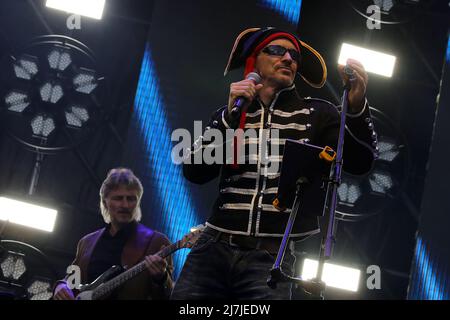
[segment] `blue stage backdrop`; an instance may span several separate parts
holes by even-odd
[[[300,13],[302,0],[262,0],[262,3],[276,12],[280,13],[285,17],[287,21],[295,25],[299,23]]]
[[[151,215],[152,226],[166,234],[172,242],[176,241],[182,238],[184,234],[188,233],[191,227],[199,224],[191,199],[190,193],[182,173],[182,168],[173,163],[171,157],[172,145],[171,138],[172,128],[167,118],[164,101],[160,91],[160,85],[152,57],[150,45],[147,44],[144,55],[135,99],[132,123],[134,124],[134,135],[139,138],[141,156],[145,159],[145,165],[139,172],[145,176],[143,183],[145,200],[151,198],[151,210],[143,211]],[[175,276],[180,271],[187,254],[186,250],[182,250],[175,253],[174,258]]]

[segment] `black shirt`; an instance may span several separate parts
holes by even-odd
[[[107,270],[114,265],[121,265],[121,258],[124,247],[127,241],[136,227],[136,222],[132,222],[118,231],[113,237],[110,233],[111,224],[109,224],[99,239],[94,249],[88,266],[87,277],[88,284],[90,283]]]

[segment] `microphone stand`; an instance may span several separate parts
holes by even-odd
[[[330,172],[330,178],[328,182],[326,203],[328,203],[328,197],[330,193],[329,191],[331,187],[331,193],[330,205],[328,209],[328,219],[326,236],[322,238],[319,257],[318,269],[316,277],[314,280],[318,281],[322,278],[325,261],[331,258],[334,245],[336,241],[336,235],[337,225],[335,216],[337,205],[337,194],[338,188],[341,182],[342,169],[343,165],[343,152],[345,132],[345,125],[348,108],[348,94],[350,90],[350,86],[347,82],[344,86],[342,101],[342,107],[340,117],[340,125],[337,148],[337,153],[335,161]],[[349,72],[353,72],[346,69],[345,71],[347,75],[352,76]],[[324,209],[324,214],[326,211],[326,206]]]
[[[278,282],[288,282],[295,283],[313,296],[321,295],[321,293],[325,288],[324,283],[313,281],[306,281],[300,278],[295,278],[285,274],[282,270],[280,266],[284,257],[290,235],[298,212],[300,207],[300,200],[302,187],[309,183],[308,179],[304,177],[300,177],[296,182],[296,190],[294,202],[287,224],[283,238],[274,264],[270,272],[267,284],[271,289],[276,289]]]
[[[301,184],[307,181],[297,181],[297,188],[294,202],[277,257],[269,276],[267,283],[270,288],[275,289],[278,282],[289,282],[297,284],[297,286],[303,289],[310,294],[313,299],[318,299],[323,300],[323,293],[326,287],[325,283],[322,280],[324,265],[326,260],[330,259],[335,241],[336,226],[335,215],[337,204],[337,190],[341,182],[341,178],[343,161],[343,152],[345,132],[345,125],[348,106],[348,94],[350,90],[350,84],[346,83],[343,88],[342,107],[340,117],[340,126],[337,147],[337,154],[330,171],[330,176],[328,182],[324,210],[324,217],[327,210],[326,204],[330,201],[328,209],[328,221],[326,229],[326,234],[322,239],[320,250],[318,269],[316,277],[308,281],[300,278],[291,277],[283,273],[280,267],[297,213],[299,207]],[[350,82],[354,80],[353,71],[347,67],[343,70],[349,77]],[[331,197],[329,198],[331,188]]]

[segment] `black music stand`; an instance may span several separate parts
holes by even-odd
[[[276,288],[278,282],[290,282],[295,283],[309,293],[317,298],[322,299],[322,293],[325,288],[325,284],[319,280],[315,279],[308,281],[302,279],[289,276],[282,272],[281,265],[292,229],[296,219],[297,215],[321,216],[324,211],[324,203],[326,202],[327,188],[331,168],[331,164],[335,157],[335,152],[329,147],[324,148],[288,139],[285,145],[277,196],[273,203],[276,208],[283,212],[287,208],[292,208],[278,253],[267,283],[270,288]]]

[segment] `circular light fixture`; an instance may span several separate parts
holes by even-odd
[[[104,99],[105,89],[104,78],[99,75],[96,60],[89,48],[82,43],[70,37],[53,35],[38,38],[6,59],[0,60],[2,68],[5,72],[0,76],[0,97],[3,97],[3,105],[0,101],[0,116],[3,121],[2,125],[10,135],[33,151],[48,152],[70,149],[89,138],[105,119],[106,112],[100,103]]]
[[[370,171],[364,175],[360,176],[352,175],[344,171],[342,175],[342,181],[338,189],[338,205],[336,213],[337,219],[345,221],[357,221],[377,214],[381,212],[392,203],[404,186],[409,169],[410,163],[409,151],[407,147],[406,141],[403,135],[389,119],[386,115],[377,109],[371,108],[372,116],[375,129],[378,134],[378,154]]]
[[[49,300],[52,296],[52,286],[57,278],[57,273],[49,261],[48,257],[40,250],[26,243],[13,240],[0,240],[0,291],[9,292],[8,296],[12,299],[21,300],[25,299],[30,300]]]

